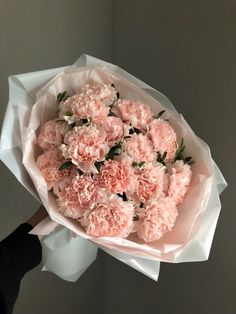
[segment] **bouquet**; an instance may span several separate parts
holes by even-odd
[[[94,58],[83,55],[72,67],[50,70],[18,77],[19,83],[15,86],[14,95],[25,84],[23,102],[19,95],[9,102],[3,128],[1,142],[1,158],[14,173],[20,181],[35,197],[41,201],[49,212],[50,218],[39,225],[34,232],[38,234],[49,234],[42,240],[45,268],[68,280],[76,280],[96,257],[97,247],[144,273],[154,279],[158,278],[160,261],[175,262],[207,260],[209,254],[212,240],[220,208],[219,194],[226,186],[224,179],[211,157],[209,147],[196,136],[184,119],[174,108],[166,97],[119,68]],[[12,119],[13,127],[10,133],[5,121],[12,115],[12,104],[17,107],[16,117]],[[9,137],[13,139],[17,154],[13,153],[13,148],[9,143]],[[29,85],[29,75],[34,78]],[[70,260],[70,264],[65,262],[66,257]]]
[[[95,237],[118,237],[127,238],[132,232],[137,232],[138,237],[148,243],[158,240],[166,233],[172,230],[178,214],[177,206],[182,203],[190,185],[192,172],[190,166],[193,158],[184,156],[185,147],[183,138],[178,146],[177,136],[169,121],[164,119],[165,109],[155,115],[147,104],[127,99],[120,99],[120,94],[113,83],[109,85],[92,83],[85,85],[72,96],[68,96],[66,91],[58,94],[55,105],[58,109],[59,116],[52,120],[47,121],[42,127],[38,136],[37,141],[43,152],[37,159],[36,163],[42,174],[47,184],[48,190],[52,189],[57,198],[58,210],[64,215],[79,221],[89,235]]]

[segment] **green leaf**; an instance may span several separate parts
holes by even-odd
[[[117,196],[122,198],[124,202],[125,201],[129,201],[128,200],[127,196],[125,192],[122,193],[124,194],[118,193],[117,192]]]
[[[167,155],[167,151],[165,151],[162,156],[162,160],[164,161]]]
[[[138,166],[141,167],[146,163],[143,161],[139,163]]]
[[[154,119],[158,119],[162,117],[161,116],[165,113],[165,110],[163,110],[161,111],[157,114],[153,116]]]
[[[77,172],[78,172],[80,176],[83,175],[83,171],[81,169],[77,168]]]
[[[184,155],[181,151],[181,153],[179,153],[178,157],[180,160],[184,160]]]
[[[95,167],[96,167],[99,172],[101,167],[102,166],[104,165],[104,161],[100,161],[98,162],[99,161],[95,162]]]
[[[193,162],[192,157],[187,157],[184,159],[184,163],[188,164],[189,165],[190,165],[194,164],[194,160]]]
[[[69,129],[71,130],[76,126],[76,122],[73,123],[69,125]]]
[[[158,151],[157,158],[157,162],[162,163],[165,167],[166,165],[165,161],[164,161],[167,155],[167,154],[166,150],[163,154],[163,155],[159,152]]]
[[[68,111],[66,111],[65,114],[67,116],[72,116],[74,114],[72,112]]]
[[[162,160],[161,155],[158,151],[157,158],[157,162],[161,162]]]
[[[177,160],[182,160],[184,159],[183,152],[185,149],[184,140],[182,137],[181,142],[177,150],[176,151],[175,155],[174,162]]]
[[[139,129],[134,127],[133,129],[136,134],[140,134],[141,132]]]
[[[122,142],[120,142],[118,143],[112,147],[110,149],[106,157],[106,160],[113,159],[115,155],[120,155],[122,148]]]
[[[57,97],[58,102],[64,101],[70,96],[65,95],[67,94],[67,91],[65,91],[63,92],[58,94]]]
[[[123,192],[123,199],[124,201],[128,201],[128,200],[127,196],[125,192]]]
[[[72,166],[72,162],[71,161],[67,161],[62,164],[61,165],[59,168],[60,171],[66,170],[68,168]]]
[[[111,111],[111,108],[108,115],[109,116],[119,117],[115,114],[115,113]]]
[[[192,157],[186,157],[184,160],[185,163],[187,163],[191,161],[192,159]]]
[[[79,120],[78,124],[79,126],[84,125],[90,126],[88,125],[90,125],[92,121],[91,117],[87,117],[89,118],[83,118]]]
[[[176,149],[176,153],[180,153],[179,152],[182,148],[184,144],[184,141],[182,137],[181,141],[180,146],[179,144],[177,151]]]
[[[179,152],[179,154],[183,153],[186,147],[184,144],[180,149]]]
[[[184,140],[182,137],[181,142],[177,150],[176,149],[175,157],[173,163],[177,161],[178,160],[180,160],[185,161],[183,162],[190,165],[193,164],[192,157],[188,156],[190,157],[185,157],[184,155],[184,151],[186,147],[184,144]]]

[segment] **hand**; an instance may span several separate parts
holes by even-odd
[[[33,226],[34,227],[38,224],[44,219],[48,216],[48,214],[46,210],[42,204],[37,211],[35,213],[27,222],[29,224]]]

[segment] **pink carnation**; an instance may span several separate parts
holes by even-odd
[[[68,169],[67,175],[63,177],[60,181],[56,182],[53,186],[53,194],[56,194],[54,195],[59,196],[62,191],[66,188],[71,185],[72,181],[72,179],[78,175],[78,172],[75,166],[73,166]]]
[[[182,160],[179,160],[174,163],[172,167],[171,172],[172,172],[169,177],[169,188],[168,193],[170,197],[174,200],[176,204],[182,203],[185,196],[189,188],[190,183],[192,174],[192,172],[189,165],[184,163]]]
[[[134,175],[133,176],[133,171],[131,167],[129,162],[122,162],[114,160],[109,160],[105,162],[100,171],[99,179],[99,184],[100,186],[105,188],[109,191],[113,193],[121,193],[127,190],[132,183]]]
[[[65,216],[75,219],[77,219],[81,217],[83,212],[78,202],[78,199],[76,191],[75,192],[71,186],[68,186],[60,193],[57,200],[59,211]]]
[[[113,146],[120,141],[124,134],[124,125],[120,118],[115,117],[111,116],[108,116],[102,123],[102,127],[103,127],[107,134],[107,135],[106,139],[109,145],[109,146]]]
[[[82,106],[80,104],[73,107],[72,110],[75,115],[77,115],[78,119],[91,118],[93,122],[97,123],[101,123],[108,115],[109,111],[109,107],[108,107],[101,102],[101,101],[97,99],[92,99],[94,100],[90,100]]]
[[[64,101],[60,102],[59,106],[60,112],[60,117],[63,117],[69,114],[71,115],[72,114],[74,110],[73,109],[77,107],[86,105],[86,103],[91,99],[88,97],[82,96],[79,92],[69,97]]]
[[[61,111],[60,116],[65,116],[67,111],[73,115],[66,117],[67,120],[73,122],[80,119],[91,118],[94,123],[99,123],[107,117],[110,109],[108,106],[112,104],[117,98],[115,89],[110,85],[105,85],[97,84],[91,85],[92,84],[87,84],[81,88],[81,90],[74,95],[70,97],[64,102],[60,104],[60,109]]]
[[[72,186],[73,190],[77,193],[78,202],[81,208],[86,209],[90,209],[96,201],[98,197],[98,185],[96,180],[87,175],[81,175],[83,176],[78,176],[73,179],[72,182]]]
[[[77,94],[72,95],[74,96],[68,97],[65,101],[61,101],[59,104],[59,117],[62,118],[67,115],[70,114],[72,114],[72,106],[77,97]]]
[[[173,200],[169,198],[164,198],[159,200],[155,200],[151,202],[145,207],[139,209],[139,223],[137,232],[138,236],[142,239],[147,243],[155,241],[159,239],[166,233],[169,231],[171,231],[175,223],[178,213],[176,206]]]
[[[74,136],[75,132],[74,130],[70,130],[65,134],[63,142],[67,145],[69,144],[69,138]]]
[[[136,194],[140,202],[146,203],[146,202],[151,200],[155,198],[159,198],[164,196],[164,190],[166,182],[166,168],[160,163],[156,163],[154,166],[152,163],[148,163],[143,166],[135,171],[135,173],[137,176],[137,187]]]
[[[113,104],[113,103],[117,98],[116,90],[115,89],[112,85],[108,84],[99,84],[95,83],[97,84],[87,84],[83,86],[79,92],[79,94],[83,96],[82,98],[86,101],[88,101],[90,99],[97,99],[107,106],[109,106]]]
[[[49,120],[43,126],[39,134],[38,138],[38,142],[39,146],[45,150],[58,146],[62,143],[64,135],[65,135],[68,130],[68,125],[67,123],[63,121]]]
[[[132,230],[134,212],[134,208],[132,203],[128,202],[124,202],[118,197],[114,197],[106,202],[105,200],[102,202],[97,204],[93,210],[86,212],[80,220],[81,224],[85,227],[87,233],[94,237],[127,237]]]
[[[115,89],[112,85],[108,84],[106,84],[102,85],[98,84],[94,86],[96,86],[97,92],[96,92],[99,98],[105,105],[109,106],[113,104],[117,99],[117,93]]]
[[[175,154],[177,147],[177,139],[176,134],[174,130],[167,121],[163,121],[165,120],[158,118],[160,119],[155,119],[150,122],[149,125],[149,133],[153,143],[154,149],[162,154],[166,151],[167,155],[166,159],[169,160],[173,160],[175,156]]]
[[[153,148],[153,146],[152,142],[146,135],[140,134],[135,134],[130,138],[125,139],[124,144],[124,148],[127,154],[131,157],[132,157],[133,161],[138,162],[143,162],[141,161],[147,162],[151,162],[156,159],[156,154]]]
[[[140,103],[142,102],[127,100],[121,100],[115,105],[115,109],[117,113],[121,118],[123,121],[131,123],[132,126],[136,128],[145,130],[147,129],[147,125],[152,119],[153,114],[150,109],[150,107],[146,104]]]
[[[63,178],[63,177],[68,176],[70,170],[66,170],[60,171],[59,168],[65,161],[62,156],[61,152],[59,149],[55,148],[56,149],[51,149],[45,152],[39,156],[36,162],[36,163],[42,174],[47,184],[49,190],[59,181]]]
[[[72,178],[70,182],[66,188],[59,193],[57,202],[58,200],[59,211],[63,213],[66,216],[76,219],[80,218],[85,210],[91,209],[94,205],[97,198],[98,188],[96,181],[90,177],[86,175],[78,176]]]
[[[87,172],[91,171],[96,172],[96,168],[94,166],[94,162],[104,160],[106,155],[109,151],[109,147],[106,141],[106,135],[105,131],[101,128],[94,125],[86,126],[74,128],[74,132],[67,138],[69,146],[68,153],[73,163],[77,165],[82,171]]]

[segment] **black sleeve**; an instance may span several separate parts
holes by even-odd
[[[25,223],[21,225],[6,238],[0,243],[0,314],[7,314],[12,313],[13,308],[17,297],[19,292],[20,282],[23,276],[30,270],[36,266],[41,262],[42,256],[41,244],[37,236],[28,234],[28,233],[33,227],[29,224]]]

